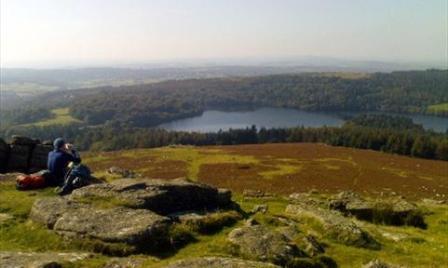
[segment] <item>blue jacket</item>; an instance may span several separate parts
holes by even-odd
[[[67,165],[71,162],[79,163],[81,160],[74,151],[73,155],[70,154],[61,150],[59,150],[55,149],[48,154],[48,160],[47,165],[49,170],[56,181],[62,182],[65,176],[66,171],[67,169]]]

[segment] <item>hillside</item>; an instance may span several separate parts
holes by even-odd
[[[178,146],[97,153],[83,152],[84,161],[104,183],[81,188],[65,198],[57,198],[52,189],[23,192],[14,189],[14,174],[0,175],[0,257],[5,267],[19,263],[60,263],[64,267],[359,267],[376,259],[392,264],[408,267],[435,267],[448,262],[447,225],[448,162],[417,159],[371,151],[304,143],[300,144],[278,144],[198,147]],[[146,234],[147,227],[161,234]],[[222,188],[231,189],[233,203],[229,199],[229,192]],[[186,176],[190,181],[175,179]],[[216,189],[196,182],[207,183]]]
[[[318,73],[286,74],[265,76],[178,80],[165,81],[158,83],[114,87],[106,86],[96,88],[54,92],[42,95],[27,104],[28,109],[16,110],[2,114],[3,120],[13,125],[18,118],[23,118],[20,114],[30,113],[28,108],[39,109],[69,108],[71,115],[89,125],[101,124],[112,120],[138,127],[150,127],[178,119],[200,114],[207,109],[228,110],[245,110],[263,107],[281,107],[312,111],[364,112],[371,111],[406,113],[429,113],[445,116],[445,111],[437,106],[448,101],[447,88],[447,70],[429,70],[425,71],[410,71],[356,75],[333,73]],[[41,119],[51,116],[50,112],[44,113],[40,111]]]

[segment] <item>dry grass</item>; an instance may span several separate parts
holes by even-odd
[[[398,194],[412,199],[427,198],[448,199],[448,162],[413,158],[366,150],[330,146],[319,144],[296,143],[298,144],[275,144],[227,146],[193,147],[184,146],[111,152],[87,155],[84,160],[98,174],[103,174],[108,167],[115,166],[134,170],[145,177],[169,179],[184,177],[241,192],[245,189],[261,190],[274,193],[285,194],[296,192],[304,192],[314,189],[324,193],[334,193],[343,190],[351,190],[370,195]]]

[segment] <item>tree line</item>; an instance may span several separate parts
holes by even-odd
[[[80,150],[91,150],[106,151],[137,148],[151,148],[176,144],[185,145],[229,145],[275,143],[298,142],[323,143],[331,145],[365,149],[429,159],[448,160],[448,135],[419,129],[413,127],[400,129],[391,127],[378,127],[366,126],[356,123],[359,119],[347,122],[343,127],[331,127],[309,128],[302,127],[284,128],[258,129],[254,126],[244,129],[233,129],[211,133],[185,132],[177,132],[154,128],[139,128],[123,124],[119,122],[110,122],[100,127],[87,127],[79,125],[74,125],[66,127],[56,126],[17,128],[0,131],[0,136],[9,137],[13,134],[21,134],[45,140],[50,140],[56,137],[63,137],[77,145]]]
[[[262,107],[283,107],[314,111],[375,111],[405,113],[427,113],[429,105],[448,102],[448,70],[428,70],[424,71],[413,71],[371,74],[354,79],[316,73],[309,73],[294,75],[275,75],[255,77],[175,80],[151,84],[115,87],[104,87],[85,90],[74,90],[48,93],[34,100],[27,107],[50,109],[58,107],[70,107],[70,114],[89,125],[103,124],[109,121],[118,121],[134,127],[153,127],[163,123],[200,114],[207,109],[230,110],[244,110]],[[17,109],[16,114],[25,112]],[[28,122],[33,122],[30,116]],[[442,112],[441,116],[448,115]]]

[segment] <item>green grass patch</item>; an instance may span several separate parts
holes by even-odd
[[[271,170],[258,173],[264,178],[267,179],[273,179],[277,177],[286,176],[292,174],[298,173],[301,170],[302,166],[298,164],[297,165],[283,164],[279,164],[278,166],[277,164],[273,170]]]
[[[428,106],[428,112],[433,113],[448,112],[448,103],[439,103],[441,104],[437,104]]]
[[[79,123],[83,122],[73,117],[69,114],[69,108],[57,108],[59,109],[55,109],[51,110],[51,111],[54,116],[53,118],[48,119],[28,124],[20,125],[23,126],[34,126],[43,127],[53,125],[67,125],[75,123]]]
[[[188,178],[194,181],[197,181],[201,165],[208,164],[227,163],[246,164],[256,164],[260,162],[254,157],[249,156],[235,155],[227,154],[219,150],[202,150],[196,147],[190,146],[172,146],[170,147],[165,147],[153,150],[158,157],[158,161],[174,160],[183,161],[187,163],[187,173]]]

